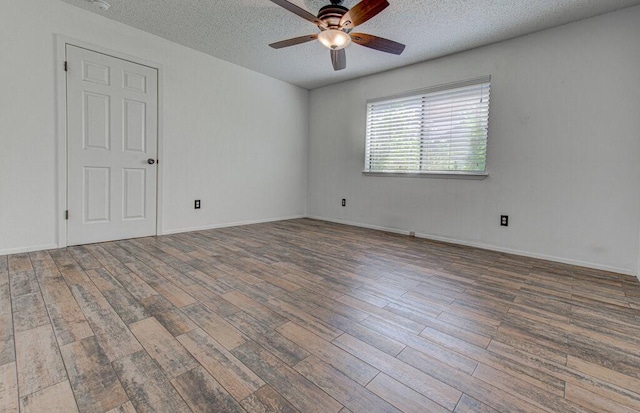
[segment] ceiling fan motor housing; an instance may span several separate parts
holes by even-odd
[[[323,21],[327,24],[328,28],[337,29],[340,25],[340,21],[342,17],[349,9],[339,4],[332,4],[324,6],[320,9],[317,18]]]

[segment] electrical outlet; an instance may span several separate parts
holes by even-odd
[[[342,207],[346,207],[346,200],[344,197],[341,202]]]
[[[194,209],[200,209],[201,207],[201,201],[199,200],[195,200],[194,203]]]
[[[508,219],[509,219],[508,215],[501,215],[500,218],[500,225],[503,226],[508,226]]]

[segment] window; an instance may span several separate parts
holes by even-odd
[[[439,86],[398,96],[369,101],[367,105],[366,148],[365,172],[396,173],[434,173],[484,175],[486,171],[487,134],[489,110],[490,76],[479,79]]]

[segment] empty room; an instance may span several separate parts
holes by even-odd
[[[640,412],[640,0],[164,0],[1,0],[0,15],[0,412],[229,412],[233,413],[516,412]]]

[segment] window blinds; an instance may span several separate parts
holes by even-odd
[[[394,97],[368,102],[367,109],[365,172],[412,173],[441,173],[484,174],[486,170],[486,156],[490,87],[490,76],[479,79],[440,86]]]

